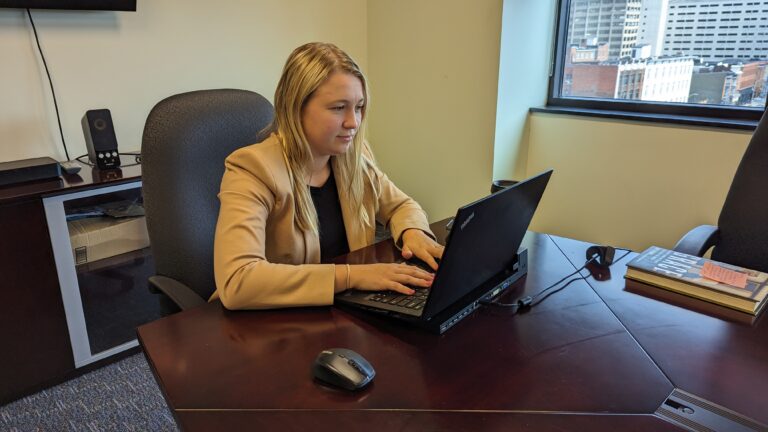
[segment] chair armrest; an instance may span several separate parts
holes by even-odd
[[[149,278],[150,290],[156,289],[168,296],[182,311],[188,309],[205,304],[206,300],[201,297],[190,288],[184,284],[174,279],[163,276],[156,275]]]
[[[675,251],[697,256],[702,256],[712,247],[717,244],[719,237],[719,228],[711,225],[701,225],[687,232],[677,243],[673,248]]]

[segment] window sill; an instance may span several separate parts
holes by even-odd
[[[756,129],[758,121],[685,116],[665,114],[653,114],[611,110],[605,110],[565,107],[556,107],[549,106],[543,107],[530,108],[530,112],[540,113],[559,114],[592,117],[659,123],[676,124],[752,131]]]

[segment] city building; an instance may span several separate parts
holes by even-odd
[[[683,55],[698,57],[704,62],[718,62],[727,59],[738,59],[743,61],[753,59],[768,59],[768,2],[762,1],[706,0],[669,0],[663,47],[663,54],[668,56]]]
[[[640,26],[637,41],[639,45],[650,45],[651,56],[661,56],[663,53],[663,47],[669,0],[644,0],[642,3],[642,9],[640,17]]]
[[[723,104],[726,92],[726,83],[729,88],[734,87],[735,79],[736,74],[728,69],[718,68],[708,66],[694,67],[694,72],[691,77],[691,81],[688,100],[689,103],[704,104]]]
[[[645,61],[645,70],[642,94],[639,99],[647,101],[672,102],[680,102],[684,103],[688,101],[694,62],[692,57],[659,57]]]
[[[662,102],[687,102],[691,83],[691,76],[693,72],[693,59],[689,57],[679,57],[669,58],[630,59],[600,64],[573,64],[565,66],[565,77],[564,94],[568,96],[638,100]]]
[[[741,92],[748,88],[752,88],[755,94],[760,94],[765,83],[766,69],[768,62],[764,61],[759,61],[757,62],[752,62],[744,64],[741,68],[741,72],[737,84],[737,90]]]
[[[568,28],[568,40],[572,42],[584,39],[597,38],[597,44],[604,43],[608,45],[609,59],[616,59],[631,56],[633,47],[637,44],[640,24],[641,0],[574,0],[571,4],[571,11]]]
[[[737,105],[744,106],[763,106],[766,87],[766,68],[768,68],[768,62],[760,61],[759,62],[741,63],[734,64],[725,62],[714,65],[704,65],[695,67],[691,82],[691,88],[688,101],[692,103]]]
[[[579,45],[570,45],[569,52],[566,62],[575,63],[595,63],[607,61],[609,56],[608,44],[604,43],[597,44],[596,37],[589,40],[583,38]]]
[[[617,70],[618,74],[616,79],[617,83],[614,99],[629,99],[636,100],[641,99],[644,85],[644,78],[646,65],[645,61],[637,61],[631,60],[629,61],[623,61],[618,64]]]
[[[654,56],[652,50],[653,46],[649,44],[641,44],[636,46],[632,49],[632,53],[631,58],[636,59],[644,59],[649,58]]]
[[[563,95],[573,97],[615,98],[616,93],[616,83],[618,75],[618,64],[573,64],[565,66],[563,85]]]

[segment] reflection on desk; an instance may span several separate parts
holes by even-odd
[[[123,174],[121,168],[105,169],[100,169],[95,166],[91,166],[91,174],[94,180],[98,182],[104,182],[117,180],[122,178]]]

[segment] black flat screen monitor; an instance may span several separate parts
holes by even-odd
[[[100,10],[123,11],[136,11],[136,0],[0,0],[0,8],[19,8],[42,9],[77,10]]]

